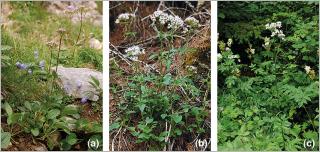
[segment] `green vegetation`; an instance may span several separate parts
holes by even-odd
[[[200,70],[199,62],[187,64],[183,61],[187,55],[200,53],[199,48],[195,48],[188,42],[192,40],[192,35],[207,37],[200,32],[204,28],[199,26],[199,20],[190,16],[195,12],[190,11],[174,12],[183,14],[182,12],[190,15],[189,18],[176,15],[163,11],[156,11],[144,21],[135,20],[141,16],[130,13],[112,14],[119,17],[115,21],[117,28],[124,28],[123,34],[124,42],[129,41],[134,43],[141,39],[145,40],[149,37],[137,37],[145,32],[154,32],[155,38],[151,41],[156,42],[154,46],[148,44],[134,45],[128,45],[125,50],[120,50],[122,46],[116,47],[111,44],[113,56],[110,60],[111,74],[111,81],[110,89],[112,95],[116,100],[110,102],[116,102],[116,111],[109,115],[116,115],[116,117],[110,126],[111,142],[111,150],[131,150],[150,150],[196,150],[194,146],[197,139],[209,139],[210,135],[209,105],[210,103],[210,73],[209,62],[203,65],[203,74],[197,74]],[[130,146],[119,149],[118,145],[121,144],[122,134],[126,134],[125,143],[127,141]],[[141,25],[148,24],[149,28],[142,32],[136,29],[134,25]],[[151,9],[150,5],[156,2],[150,2],[149,6],[144,3],[140,4]],[[182,143],[192,145],[191,148],[184,147]],[[175,46],[175,42],[181,40],[181,44]],[[123,6],[134,6],[132,2]],[[198,12],[205,18],[210,18],[210,15],[206,16]],[[211,60],[207,53],[204,58]],[[210,24],[201,20],[201,24]],[[208,150],[210,146],[200,148]],[[163,16],[166,20],[161,20]],[[198,59],[195,55],[193,59]],[[191,22],[193,26],[189,26]],[[118,33],[114,35],[118,37]],[[210,50],[210,46],[206,49]]]
[[[100,50],[90,49],[88,41],[90,33],[93,33],[98,39],[102,40],[102,28],[92,25],[89,21],[83,20],[83,26],[80,35],[81,44],[77,44],[76,40],[79,32],[80,23],[72,23],[69,17],[55,15],[47,12],[46,8],[47,2],[10,2],[9,4],[12,8],[12,14],[7,18],[14,24],[1,27],[1,53],[2,57],[1,78],[2,114],[1,133],[2,151],[15,145],[10,143],[10,139],[14,141],[19,138],[27,137],[31,134],[34,143],[44,143],[48,150],[75,150],[75,145],[80,144],[86,145],[81,150],[88,150],[87,142],[90,138],[99,139],[102,145],[102,121],[92,121],[84,117],[82,113],[87,113],[84,108],[85,106],[72,97],[66,95],[63,90],[56,83],[58,80],[56,74],[49,68],[54,67],[58,64],[68,67],[90,67],[102,71],[102,54]],[[100,103],[99,106],[93,106],[100,113],[103,111]],[[96,84],[93,78],[92,86]],[[25,150],[29,150],[27,144]],[[96,102],[102,102],[102,99]],[[98,148],[101,150],[102,146]]]
[[[318,79],[319,33],[319,2],[219,2],[219,60],[218,81],[219,85],[218,96],[218,150],[241,150],[246,151],[251,150],[258,151],[262,150],[275,151],[318,150],[319,141],[318,137],[319,133],[319,83]],[[305,140],[314,140],[314,148],[304,146]]]

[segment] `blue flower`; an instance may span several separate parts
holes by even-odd
[[[86,96],[81,99],[81,103],[86,103],[88,101],[88,97]]]
[[[45,61],[43,60],[42,59],[39,63],[39,68],[40,66],[41,70],[44,70],[45,65]]]
[[[34,58],[37,59],[39,58],[39,53],[37,49],[34,51]]]
[[[17,69],[18,68],[22,70],[24,70],[28,68],[29,67],[25,64],[18,62],[16,62]]]

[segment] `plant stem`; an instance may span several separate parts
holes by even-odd
[[[83,14],[83,10],[81,8],[80,15],[80,27],[79,31],[75,45],[77,45],[77,44],[79,40],[82,29],[82,20],[83,16],[82,18]]]
[[[81,8],[80,15],[80,27],[78,35],[76,41],[74,45],[76,46],[77,45],[80,38],[80,35],[82,31],[83,17],[83,11]],[[73,58],[74,58],[76,50],[76,47],[73,52],[73,56],[72,54]]]
[[[57,60],[56,71],[57,73],[59,63],[59,59],[61,48],[61,46],[63,34],[61,34],[60,37],[59,44],[58,53]]]
[[[48,70],[50,74],[51,68],[51,62],[53,54],[52,48],[51,50],[50,48],[50,54],[49,65]]]

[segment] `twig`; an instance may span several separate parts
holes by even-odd
[[[117,51],[112,51],[114,50],[110,49],[111,53],[113,53],[117,55],[129,65],[131,66],[131,64],[124,56],[117,48],[118,47],[116,47],[112,44],[110,42],[110,45]]]
[[[116,5],[109,8],[109,10],[113,9],[123,4],[125,2],[118,2],[120,3]]]
[[[111,145],[112,145],[112,151],[114,151],[114,140],[116,139],[122,128],[121,126],[117,133],[113,138]]]

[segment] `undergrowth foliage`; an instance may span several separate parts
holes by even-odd
[[[218,60],[219,64],[218,77],[219,88],[218,95],[218,130],[219,150],[285,150],[289,151],[302,150],[318,150],[319,112],[318,106],[319,102],[318,59],[319,54],[318,41],[319,35],[318,31],[319,19],[318,2],[220,2],[219,7],[219,51]],[[304,140],[314,140],[315,148],[304,146]],[[235,19],[240,16],[240,19]]]
[[[127,84],[123,89],[122,98],[118,101],[118,105],[117,109],[119,114],[116,120],[111,124],[110,129],[114,134],[111,147],[114,151],[114,141],[117,137],[120,131],[127,130],[134,138],[134,143],[147,145],[149,146],[142,148],[148,150],[170,150],[182,148],[180,145],[175,146],[175,142],[179,144],[179,141],[184,143],[189,142],[193,144],[192,140],[196,140],[199,136],[206,139],[205,135],[208,135],[209,129],[206,125],[206,120],[208,117],[208,100],[210,100],[204,88],[210,85],[210,79],[207,72],[201,79],[205,87],[202,87],[196,84],[195,78],[196,73],[192,70],[187,74],[182,72],[182,67],[178,67],[177,58],[181,58],[194,49],[189,47],[187,40],[183,42],[181,46],[175,46],[174,43],[177,39],[190,39],[189,35],[194,34],[199,31],[200,23],[195,17],[189,17],[184,21],[180,16],[164,11],[158,10],[148,16],[147,22],[156,35],[154,41],[159,42],[159,48],[154,52],[149,53],[150,48],[135,45],[123,50],[126,54],[122,56],[131,63],[132,73],[126,77]],[[135,19],[138,20],[137,15],[130,13],[123,13],[118,16],[116,23],[124,26],[125,33],[129,31],[128,25],[137,24],[137,22],[132,23]],[[153,62],[152,65],[146,63],[139,57],[146,56],[145,58]],[[114,88],[114,93],[118,89]],[[125,37],[129,36],[125,34]]]

